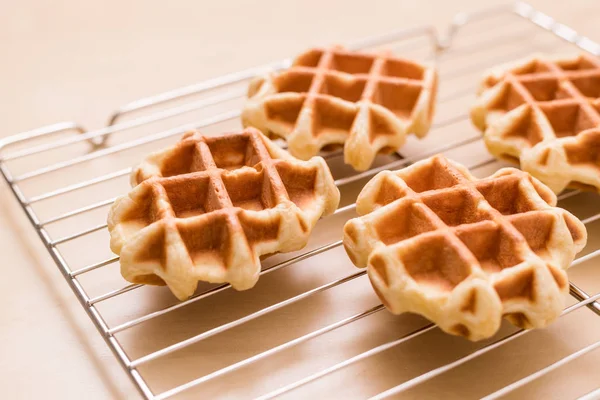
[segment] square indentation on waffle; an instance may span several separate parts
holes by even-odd
[[[314,76],[314,74],[309,71],[299,70],[297,71],[293,71],[288,74],[283,75],[279,75],[275,80],[276,87],[279,93],[307,93],[310,89]]]
[[[264,132],[287,139],[288,148],[293,155],[305,159],[316,154],[325,146],[345,143],[345,161],[358,169],[366,169],[372,162],[376,154],[383,149],[387,151],[397,149],[404,141],[406,134],[413,133],[422,136],[427,132],[431,120],[436,91],[436,74],[433,68],[392,56],[389,52],[372,53],[352,52],[339,47],[326,49],[314,49],[298,56],[289,69],[256,79],[251,85],[248,101],[242,113],[243,125],[256,127]]]
[[[526,110],[524,112],[514,118],[511,125],[502,132],[502,140],[506,139],[508,141],[519,146],[532,147],[544,140],[544,132],[538,121],[539,121],[538,116],[530,110]],[[503,153],[498,156],[510,161],[513,154]]]
[[[334,71],[338,71],[354,75],[364,75],[370,72],[375,60],[374,57],[364,54],[354,54],[346,52],[333,52],[331,55],[330,69]]]
[[[445,167],[446,163],[442,158],[433,158],[431,164],[421,163],[413,165],[410,169],[406,169],[398,171],[398,176],[405,182],[408,187],[417,193],[453,187],[465,181],[464,175],[458,171],[451,169]]]
[[[207,160],[211,158],[216,168],[230,170],[238,169],[244,166],[253,167],[260,162],[267,162],[270,158],[269,154],[264,146],[254,136],[248,135],[226,135],[218,137],[209,137],[205,139],[206,144],[208,148],[208,154],[200,144],[200,151],[204,150],[203,155]]]
[[[453,227],[476,223],[482,221],[492,219],[492,214],[484,208],[480,208],[480,200],[479,196],[474,196],[473,191],[466,188],[459,188],[455,190],[451,189],[423,195],[421,199],[426,206],[432,211],[447,225]]]
[[[537,57],[506,67],[499,67],[488,72],[482,82],[480,95],[471,112],[473,123],[484,132],[484,140],[490,152],[499,158],[520,162],[522,168],[538,178],[558,192],[573,183],[600,191],[600,169],[590,171],[570,162],[571,158],[589,158],[589,151],[582,146],[571,146],[584,138],[580,136],[588,131],[600,128],[600,60],[592,55],[582,54],[574,57],[565,57],[551,60]],[[574,157],[566,154],[565,146],[578,149],[582,154]]]
[[[340,134],[343,135],[351,128],[357,113],[356,109],[352,107],[338,107],[334,105],[325,98],[319,97],[312,100],[311,120],[312,126],[311,125],[312,135],[316,137]]]
[[[386,245],[393,244],[436,229],[437,227],[427,210],[422,204],[409,200],[396,202],[393,208],[394,217],[394,222],[384,219],[379,219],[374,221],[374,228],[377,233],[378,239]]]
[[[203,214],[206,212],[210,212],[220,208],[218,197],[214,187],[210,181],[210,177],[206,175],[194,175],[183,181],[177,178],[165,179],[161,182],[164,189],[168,200],[174,213],[177,218],[185,218]],[[155,190],[160,190],[157,185]]]
[[[539,206],[539,201],[536,201],[536,197],[531,195],[531,189],[529,185],[523,185],[521,176],[513,174],[499,177],[492,180],[485,180],[477,183],[476,187],[491,207],[503,215],[511,215],[536,210]]]
[[[569,136],[575,136],[584,131],[590,129],[595,128],[598,124],[596,120],[597,115],[590,107],[575,103],[566,103],[564,104],[542,105],[539,107],[546,117],[551,126],[555,136],[558,138]]]
[[[424,76],[424,71],[422,66],[408,60],[398,59],[390,59],[385,62],[382,72],[383,75],[388,76],[399,78],[405,78],[413,80],[422,80]]]
[[[410,241],[398,248],[397,255],[399,261],[405,267],[407,275],[413,280],[424,286],[425,290],[436,290],[442,292],[450,292],[459,284],[469,277],[472,272],[472,266],[460,253],[460,249],[456,247],[456,242],[444,234],[431,234],[422,236],[419,240]],[[373,257],[377,260],[377,254]]]
[[[510,268],[522,263],[524,260],[523,255],[520,249],[521,244],[518,237],[501,225],[491,221],[483,224],[478,224],[468,229],[462,229],[457,231],[457,236],[467,247],[472,253],[478,261],[482,269],[489,273],[496,273],[506,268]]]
[[[544,73],[552,71],[551,65],[543,60],[539,59],[534,59],[514,68],[513,73],[516,75],[530,75]]]
[[[180,220],[176,221],[177,230],[179,234],[191,261],[193,264],[202,263],[217,265],[222,265],[227,261],[228,253],[232,250],[230,238],[234,233],[234,228],[226,213],[217,213],[210,220],[202,219],[197,223],[192,224],[190,220]],[[163,248],[162,243],[158,243],[156,247]]]
[[[203,159],[202,159],[197,147],[194,143],[189,141],[180,145],[172,153],[166,154],[157,166],[161,169],[158,172],[161,176],[166,177],[181,175],[206,169],[206,166]],[[136,184],[146,179],[147,177],[139,175],[141,176],[136,176]]]
[[[528,97],[528,93],[536,102],[544,102],[569,98],[573,97],[572,93],[569,92],[568,88],[561,84],[559,79],[554,77],[540,78],[533,76],[529,76],[520,80],[519,80],[512,85],[517,90],[524,88],[526,92],[522,92],[523,102],[527,101]]]
[[[352,79],[350,80],[338,75],[325,75],[323,84],[321,90],[321,94],[339,98],[346,101],[354,103],[360,100],[363,94],[367,82],[366,79]]]
[[[475,340],[490,336],[498,329],[503,315],[514,323],[525,328],[545,326],[562,312],[563,295],[569,289],[565,272],[576,253],[584,247],[586,240],[585,226],[567,211],[555,207],[556,197],[548,188],[528,174],[512,168],[503,169],[488,178],[476,179],[463,167],[439,155],[395,172],[386,171],[379,174],[368,183],[359,196],[357,210],[360,217],[350,220],[344,228],[344,245],[352,261],[359,267],[367,266],[370,278],[377,294],[392,312],[412,311],[426,316],[448,332],[465,336]]]
[[[257,171],[253,169],[241,174],[229,174],[222,177],[224,185],[232,205],[234,207],[255,211],[259,211],[275,207],[278,203],[278,199],[276,195],[276,190],[273,189],[274,184],[271,180],[269,175],[265,173],[264,169]]]
[[[561,69],[565,71],[576,71],[597,70],[598,66],[598,62],[592,58],[586,56],[582,57],[560,60],[556,61],[556,65]]]
[[[596,129],[588,131],[584,134],[579,135],[578,140],[567,143],[564,144],[564,148],[569,164],[580,165],[588,168],[592,173],[596,173],[600,171],[600,129]]]
[[[593,100],[600,98],[600,75],[578,76],[580,77],[575,76],[570,78],[570,81],[580,93],[587,97],[588,99]]]
[[[121,256],[121,270],[124,277],[134,283],[167,284],[176,296],[183,299],[193,294],[198,280],[213,282],[229,282],[236,289],[247,289],[255,284],[260,270],[260,255],[296,250],[304,246],[313,227],[320,216],[334,211],[339,201],[339,193],[324,160],[318,157],[308,161],[297,160],[271,142],[257,130],[249,128],[242,132],[210,137],[193,132],[185,135],[175,146],[151,155],[132,172],[132,182],[135,187],[129,195],[119,198],[112,207],[108,219],[108,225],[111,236],[111,249]]]
[[[373,103],[378,104],[391,111],[400,119],[407,120],[410,116],[418,100],[421,93],[422,87],[420,84],[392,82],[379,82],[375,88],[373,99]]]

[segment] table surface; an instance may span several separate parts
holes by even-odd
[[[344,42],[400,28],[423,24],[445,27],[456,12],[481,7],[482,2],[473,0],[433,1],[378,0],[369,2],[352,0],[319,1],[313,0],[291,1],[265,0],[249,2],[227,0],[208,2],[191,1],[165,2],[136,0],[124,1],[81,2],[72,0],[56,2],[26,0],[0,3],[0,48],[3,54],[0,78],[0,92],[3,98],[0,137],[64,120],[75,120],[89,129],[101,127],[116,107],[138,98],[285,57],[313,44]],[[0,282],[0,381],[6,398],[51,398],[78,399],[135,398],[137,393],[65,283],[7,188],[3,187],[0,202],[0,253],[4,255],[3,272]],[[597,40],[600,36],[597,18],[600,8],[595,0],[572,0],[568,2],[531,1],[534,6]],[[599,364],[600,354],[596,353],[581,368]],[[571,369],[571,384],[578,385],[577,369]],[[550,397],[561,396],[559,390]]]

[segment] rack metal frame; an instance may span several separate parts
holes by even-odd
[[[191,388],[380,311],[384,307],[380,305],[331,324],[238,362],[161,393],[154,394],[137,368],[166,355],[319,293],[343,284],[364,275],[366,271],[360,271],[313,289],[187,339],[135,359],[130,359],[114,334],[231,288],[226,284],[216,286],[185,301],[115,326],[108,326],[96,305],[106,300],[140,288],[142,285],[132,284],[95,297],[89,297],[79,279],[81,275],[117,262],[119,258],[114,257],[77,269],[71,268],[57,246],[106,228],[104,224],[85,229],[67,236],[56,238],[51,237],[46,228],[50,224],[111,204],[115,198],[101,200],[44,220],[40,219],[34,209],[36,203],[127,175],[131,169],[125,169],[99,176],[31,197],[24,196],[21,186],[23,181],[150,142],[178,135],[191,128],[199,128],[239,117],[239,110],[233,110],[196,122],[112,146],[106,147],[108,137],[121,131],[224,102],[242,96],[242,92],[233,90],[170,108],[165,108],[172,102],[246,80],[266,70],[284,68],[291,61],[287,59],[276,63],[246,70],[136,101],[118,109],[110,118],[107,127],[93,131],[87,131],[79,125],[71,122],[61,123],[18,134],[0,141],[0,172],[76,297],[123,368],[145,399],[166,399]],[[590,53],[600,56],[600,45],[521,1],[480,11],[457,15],[445,35],[439,37],[433,27],[425,26],[400,31],[362,41],[351,46],[358,49],[421,36],[429,38],[437,53],[442,54],[452,46],[453,39],[463,26],[477,20],[488,18],[498,13],[509,13],[526,20]],[[8,165],[10,161],[77,143],[83,141],[91,142],[94,151],[73,159],[48,165],[19,175],[14,176]],[[262,396],[261,399],[273,398],[419,336],[436,328],[432,323],[396,340],[376,347]],[[404,382],[376,396],[380,399],[395,395],[444,373],[526,334],[529,331],[519,330],[461,358]],[[336,185],[341,186],[373,175],[382,170],[399,168],[436,153],[460,147],[481,140],[478,135],[399,160],[383,166],[337,180]],[[498,398],[579,357],[600,347],[600,340],[487,396],[487,400]],[[578,302],[564,310],[564,315],[586,306],[600,316],[600,293],[591,295],[571,283],[570,293]],[[263,270],[260,274],[267,274],[340,246],[342,242],[338,240],[287,259]],[[65,132],[76,133],[64,138],[4,154],[4,150],[12,145]],[[159,106],[165,109],[122,122],[122,117]],[[600,255],[600,248],[574,260],[573,267]],[[462,114],[436,124],[436,130],[468,117]],[[469,93],[463,90],[441,98],[440,102]],[[477,168],[491,164],[495,160],[490,159],[468,167]],[[579,195],[579,190],[561,194],[560,199]],[[582,221],[587,224],[600,219],[599,213]],[[355,203],[336,210],[336,214],[352,209]],[[590,399],[598,391],[585,395]]]

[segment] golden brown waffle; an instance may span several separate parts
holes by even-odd
[[[434,111],[437,75],[434,68],[421,65],[409,60],[393,57],[389,51],[375,54],[346,51],[341,46],[328,49],[312,49],[298,56],[289,69],[257,78],[251,83],[248,93],[249,98],[242,113],[243,126],[253,126],[272,136],[282,137],[287,140],[290,153],[302,159],[310,158],[326,147],[344,144],[344,161],[358,170],[365,170],[371,165],[377,153],[395,151],[405,142],[407,134],[413,133],[422,138],[428,131]]]
[[[409,312],[418,313],[437,323],[442,330],[474,340],[490,337],[497,331],[504,315],[514,324],[523,328],[544,327],[561,314],[568,283],[566,272],[576,253],[585,246],[587,235],[584,224],[567,211],[556,207],[556,196],[551,190],[527,173],[511,168],[504,168],[487,178],[479,180],[473,177],[465,167],[438,155],[396,172],[382,171],[368,183],[360,194],[357,203],[358,218],[348,221],[344,229],[344,246],[353,263],[359,267],[367,267],[372,285],[386,307],[394,313]]]
[[[574,57],[565,57],[552,60],[535,57],[506,66],[497,67],[485,75],[480,87],[480,95],[472,110],[471,116],[475,125],[484,132],[484,140],[490,152],[497,157],[522,164],[522,169],[529,172],[558,193],[568,186],[600,191],[600,60],[590,55],[582,54]]]
[[[255,129],[214,137],[203,136],[196,132],[187,133],[176,145],[151,155],[133,171],[131,177],[134,188],[129,194],[116,200],[108,215],[108,227],[111,237],[111,249],[120,256],[122,274],[129,282],[160,285],[166,284],[181,301],[193,294],[199,280],[216,283],[229,282],[235,289],[242,290],[255,286],[260,270],[260,256],[297,250],[305,246],[312,229],[321,216],[332,213],[339,203],[339,192],[324,160],[319,156],[305,162],[295,159]]]

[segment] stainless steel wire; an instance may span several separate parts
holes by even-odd
[[[220,369],[158,394],[154,393],[137,368],[162,357],[318,294],[364,276],[365,271],[359,271],[309,290],[244,316],[132,360],[117,339],[117,334],[228,289],[228,284],[217,285],[187,300],[110,327],[95,305],[142,287],[137,284],[131,284],[90,298],[78,279],[82,275],[120,261],[116,255],[72,270],[59,250],[59,246],[107,228],[105,224],[99,224],[53,240],[46,229],[50,225],[110,205],[116,198],[94,199],[83,206],[40,220],[34,209],[39,203],[128,175],[132,169],[127,168],[99,175],[29,197],[24,196],[21,186],[24,181],[63,170],[97,159],[180,134],[189,129],[205,127],[237,118],[240,111],[232,110],[170,129],[100,149],[72,159],[58,162],[16,175],[11,172],[9,164],[20,159],[87,141],[97,147],[113,135],[240,98],[243,93],[239,87],[231,87],[267,70],[285,67],[289,59],[250,69],[133,102],[120,108],[110,118],[109,127],[88,132],[75,123],[62,123],[19,134],[0,141],[0,150],[20,143],[73,132],[77,134],[0,155],[0,171],[71,288],[110,348],[144,397],[148,399],[165,399],[373,314],[383,309],[382,305],[375,306]],[[471,13],[462,13],[456,16],[445,37],[438,37],[434,29],[428,26],[401,30],[355,43],[353,48],[366,48],[393,42],[408,46],[407,40],[423,38],[430,41],[438,60],[443,61],[474,53],[491,43],[508,42],[521,35],[501,35],[453,49],[454,36],[466,25],[475,21],[489,21],[504,15],[516,15],[520,21],[528,21],[584,50],[600,55],[600,45],[522,2],[518,2]],[[393,341],[380,345],[264,395],[260,399],[272,398],[291,391],[369,357],[405,343],[436,328],[432,323]],[[518,331],[457,360],[429,371],[375,396],[384,398],[416,386],[499,347],[529,332]],[[477,142],[481,137],[475,136],[444,144],[432,150],[413,155],[361,173],[336,180],[339,187],[370,177],[383,170],[399,168],[436,153],[451,150]],[[487,398],[498,398],[581,356],[596,350],[600,342],[595,342],[491,394]],[[527,54],[533,49],[528,47],[516,52],[472,63],[465,67],[446,71],[442,76],[446,82],[506,59]],[[270,273],[338,247],[343,243],[338,240],[301,253],[264,269],[261,274]],[[571,282],[570,292],[579,302],[563,311],[564,315],[585,306],[600,315],[599,294],[590,295]],[[440,96],[440,104],[458,99],[473,93],[474,87],[467,86]],[[435,124],[434,129],[440,129],[469,119],[466,114],[455,114]],[[573,261],[575,267],[600,255],[599,248]],[[486,159],[468,166],[473,169],[492,165],[496,160]],[[204,98],[169,107],[173,102],[204,94]],[[558,200],[565,200],[581,194],[578,189],[560,195]],[[590,224],[600,220],[599,212],[584,219],[583,223]],[[336,210],[337,215],[354,209],[355,203]],[[123,117],[146,112],[142,116],[122,121]],[[340,155],[339,151],[325,156],[332,159]],[[211,90],[223,90],[214,95]]]
[[[427,372],[409,380],[400,385],[394,387],[371,398],[373,400],[379,400],[387,398],[407,390],[459,366],[484,354],[491,351],[532,331],[521,329],[513,333],[463,357],[457,360]],[[566,308],[561,315],[561,317],[592,303],[600,298],[600,294],[596,294],[588,299]],[[505,394],[516,388],[516,386],[513,388],[507,387],[508,389]]]

